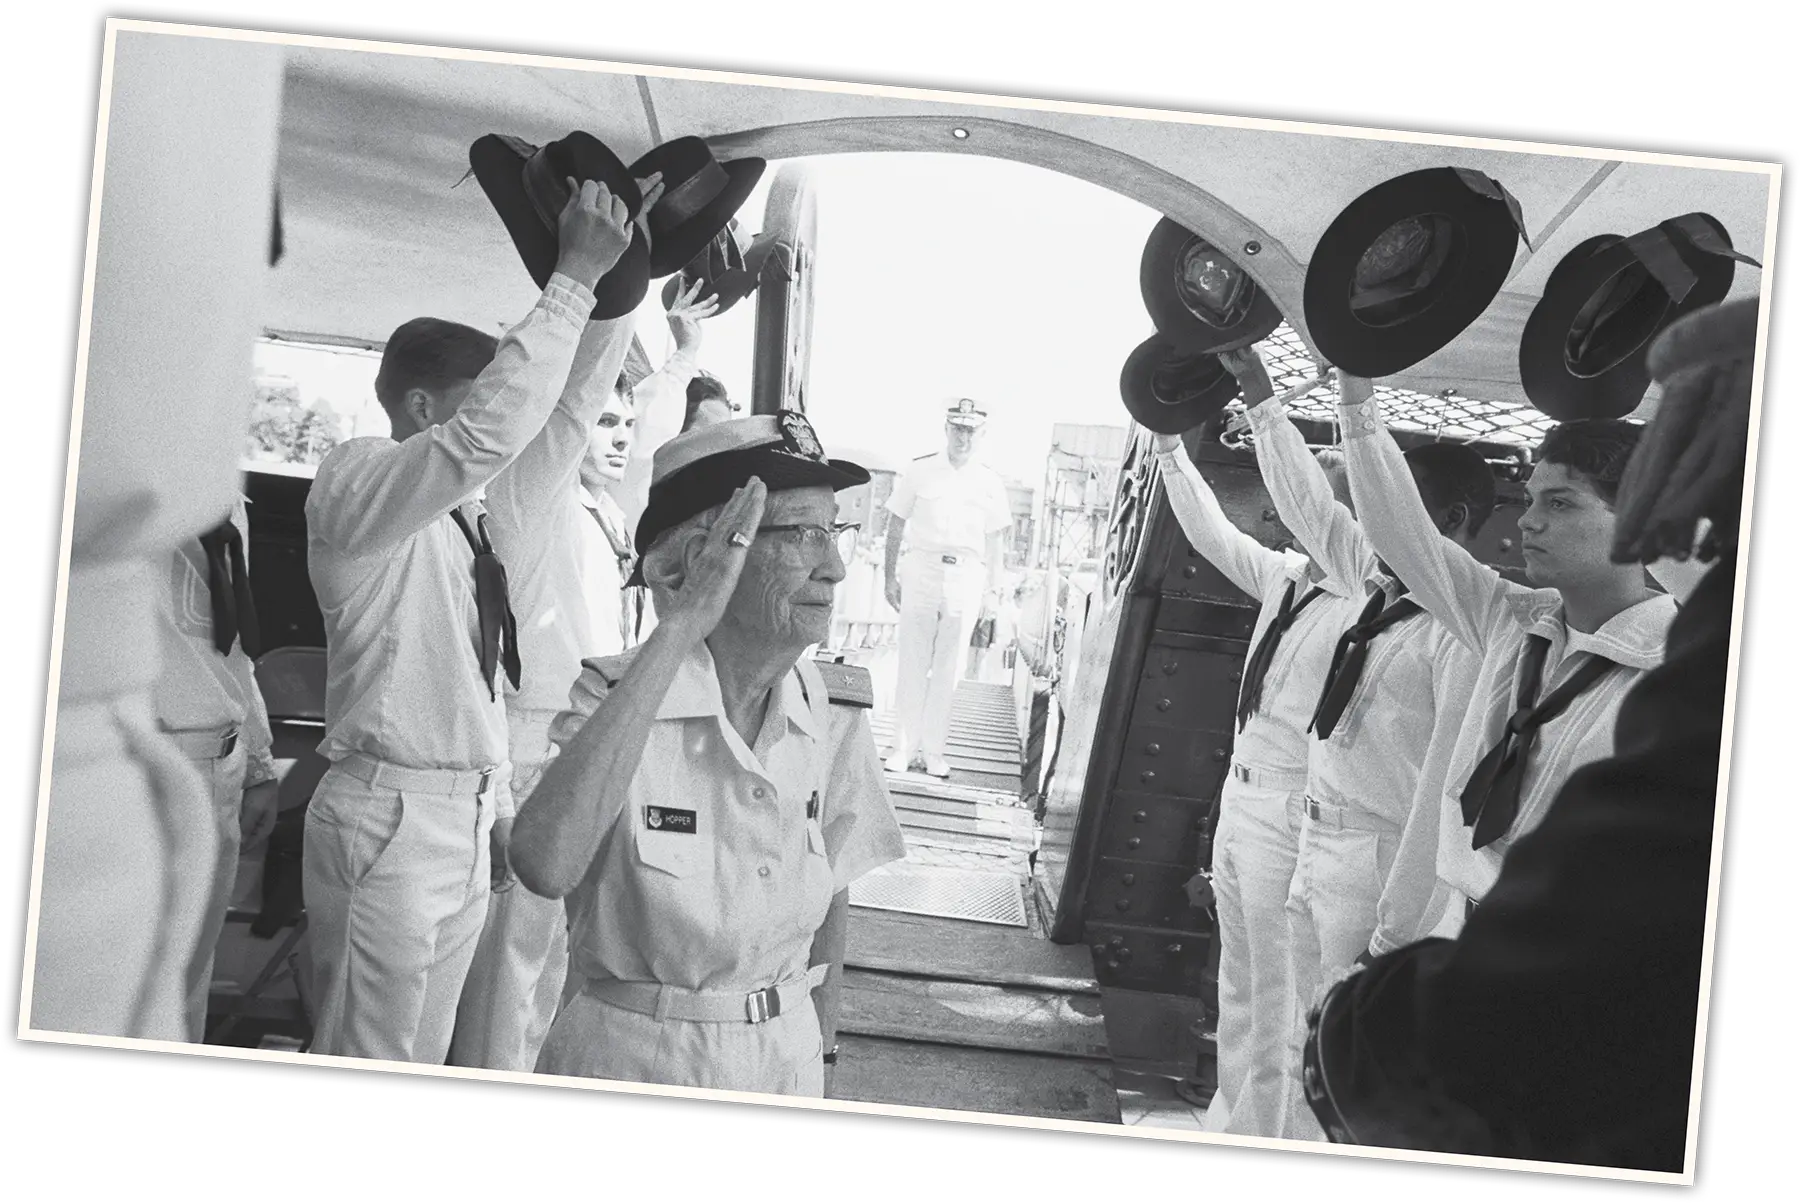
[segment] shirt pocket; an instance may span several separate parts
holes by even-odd
[[[653,829],[643,824],[641,818],[635,833],[635,847],[639,861],[647,867],[676,878],[684,878],[693,875],[699,860],[701,837],[696,833]]]

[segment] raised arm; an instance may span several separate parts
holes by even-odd
[[[1369,380],[1340,375],[1340,407],[1351,492],[1361,523],[1376,552],[1405,584],[1413,597],[1466,647],[1481,654],[1489,630],[1511,594],[1520,590],[1438,531],[1421,497],[1405,458],[1383,422]]]
[[[613,268],[633,234],[626,203],[592,181],[575,188],[559,222],[560,254],[556,270],[532,312],[502,338],[495,355],[452,418],[392,444],[356,440],[321,464],[306,507],[310,534],[351,555],[368,555],[403,541],[478,492],[510,463],[540,431],[568,381],[575,348],[594,306],[593,292],[580,280],[597,280]]]
[[[732,533],[751,534],[761,522],[766,489],[755,480],[736,492],[708,533],[699,560],[650,637],[641,645],[623,679],[605,691],[596,708],[550,762],[518,814],[511,838],[511,863],[521,882],[535,894],[559,899],[576,887],[589,870],[612,818],[623,808],[640,763],[655,717],[681,665],[716,626],[735,588],[744,563],[744,548],[729,541]]]
[[[1275,397],[1265,369],[1250,348],[1239,354],[1220,356],[1237,374],[1244,389],[1259,468],[1279,515],[1306,553],[1350,596],[1359,596],[1363,585],[1378,569],[1375,551],[1357,521],[1333,493],[1330,481],[1286,412],[1287,394]]]
[[[1287,560],[1281,553],[1267,547],[1231,524],[1212,490],[1188,456],[1179,435],[1156,435],[1151,442],[1170,507],[1193,549],[1243,592],[1260,601],[1286,577]]]
[[[608,321],[589,321],[579,340],[566,386],[543,428],[509,466],[496,477],[487,492],[486,504],[494,523],[497,542],[513,541],[548,528],[541,519],[554,499],[567,494],[577,481],[592,431],[620,373],[630,343],[631,319],[627,317]]]
[[[699,355],[703,341],[702,322],[717,312],[717,297],[696,298],[703,282],[697,281],[678,295],[666,314],[676,348],[660,369],[635,386],[635,437],[624,480],[613,493],[633,530],[648,502],[655,450],[682,432],[686,418],[687,387],[699,371]]]

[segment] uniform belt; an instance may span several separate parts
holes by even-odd
[[[1306,772],[1268,770],[1233,761],[1230,767],[1230,774],[1234,779],[1258,788],[1284,792],[1294,792],[1304,789],[1306,782]]]
[[[1388,834],[1396,833],[1400,830],[1396,823],[1374,812],[1358,807],[1325,802],[1308,795],[1304,803],[1307,818],[1316,827],[1331,830],[1357,830]]]
[[[235,724],[223,727],[204,730],[164,731],[165,735],[189,758],[200,760],[225,759],[232,754],[238,744],[239,730]]]
[[[464,770],[418,769],[393,764],[362,753],[352,753],[335,763],[335,767],[370,785],[396,789],[448,795],[476,795],[486,793],[500,771],[498,766]]]
[[[794,1011],[803,1004],[808,994],[825,980],[830,965],[814,965],[804,974],[751,993],[698,991],[651,982],[630,982],[613,979],[589,979],[582,988],[583,993],[614,1006],[656,1018],[659,1022],[670,1019],[698,1022],[741,1022],[757,1024]]]

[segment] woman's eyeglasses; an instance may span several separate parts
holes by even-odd
[[[757,534],[778,534],[791,546],[796,546],[810,555],[821,555],[827,546],[835,546],[841,560],[848,562],[854,552],[860,523],[834,523],[828,527],[815,524],[764,525],[758,528]]]

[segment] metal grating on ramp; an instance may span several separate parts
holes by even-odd
[[[854,906],[1023,928],[1029,926],[1018,876],[1006,871],[980,871],[903,863],[875,869],[851,885],[850,902]]]

